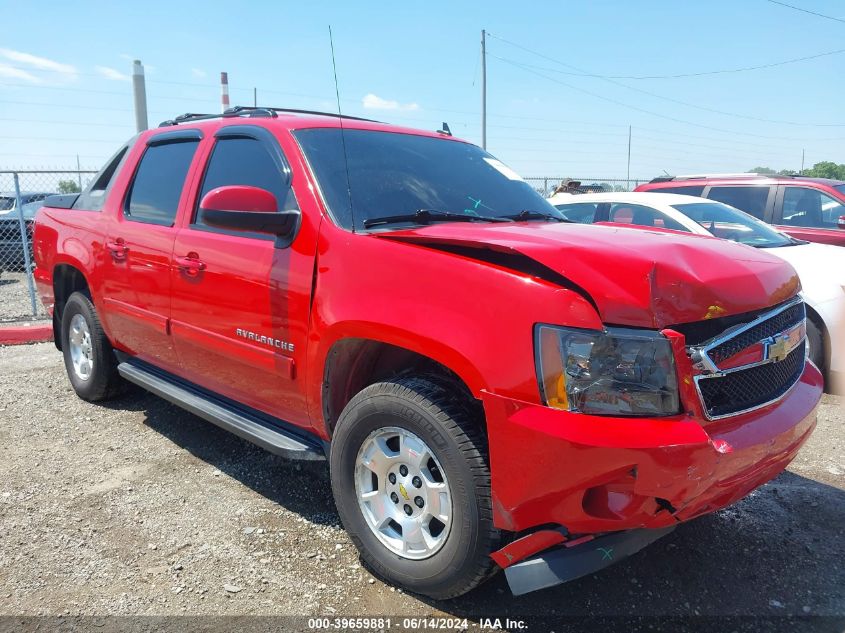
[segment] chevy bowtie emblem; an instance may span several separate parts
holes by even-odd
[[[410,498],[403,484],[399,484],[399,490],[401,494],[405,500],[409,500]]]
[[[774,337],[772,342],[767,343],[767,356],[768,358],[778,362],[784,360],[787,356],[790,350],[787,337],[781,334]]]

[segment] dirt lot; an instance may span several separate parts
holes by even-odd
[[[0,270],[0,322],[33,320],[32,307],[27,280],[25,273],[6,270]],[[36,295],[36,304],[37,318],[46,319],[43,306]]]
[[[0,615],[188,614],[227,615],[406,615],[447,614],[477,620],[488,617],[533,618],[544,616],[713,616],[845,615],[845,415],[840,398],[825,396],[816,433],[787,472],[731,509],[686,524],[645,551],[601,573],[566,585],[517,598],[511,597],[502,574],[464,598],[437,604],[390,588],[364,570],[335,513],[325,465],[288,463],[156,398],[136,390],[104,407],[77,400],[66,380],[60,355],[51,344],[0,348]]]

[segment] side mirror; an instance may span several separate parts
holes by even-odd
[[[839,217],[837,223],[837,227],[840,229],[845,229],[845,215]]]
[[[237,185],[220,187],[210,191],[201,199],[200,206],[204,223],[210,226],[235,231],[264,233],[274,235],[278,238],[277,245],[283,247],[290,245],[298,227],[301,213],[296,210],[279,212],[276,198],[271,192],[257,187]]]

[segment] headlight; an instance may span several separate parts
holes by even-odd
[[[677,414],[679,410],[679,399],[674,359],[669,341],[657,332],[630,329],[612,328],[602,331],[574,329],[540,325],[536,329],[535,351],[540,388],[545,404],[553,408],[598,415],[645,416]]]

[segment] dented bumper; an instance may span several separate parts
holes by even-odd
[[[750,413],[708,423],[688,414],[656,419],[599,417],[557,410],[488,393],[482,396],[488,424],[495,526],[512,532],[531,531],[539,526],[558,525],[569,535],[595,534],[642,528],[664,528],[732,504],[780,473],[792,460],[815,426],[816,410],[822,391],[822,377],[809,362],[800,380],[780,401]],[[548,548],[554,540],[546,532],[511,544],[508,552],[493,558],[506,567]]]

